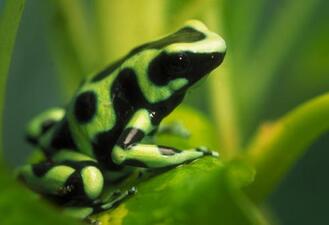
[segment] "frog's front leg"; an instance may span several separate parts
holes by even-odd
[[[210,151],[204,148],[196,148],[184,151],[169,147],[143,144],[138,144],[144,137],[146,135],[156,128],[152,123],[152,113],[149,113],[147,109],[142,109],[137,111],[128,124],[119,138],[112,152],[112,158],[114,162],[119,165],[125,165],[149,168],[161,168],[185,163],[207,155],[218,156],[218,153]]]

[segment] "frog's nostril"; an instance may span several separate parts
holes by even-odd
[[[210,56],[211,60],[213,63],[214,64],[217,66],[221,64],[224,58],[225,54],[226,53],[222,53],[216,52],[217,53],[212,53]]]

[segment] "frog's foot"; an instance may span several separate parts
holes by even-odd
[[[19,177],[29,188],[47,196],[61,199],[69,201],[73,200],[85,202],[94,201],[99,197],[103,190],[104,179],[103,175],[98,166],[95,162],[90,160],[76,161],[67,160],[62,162],[43,162],[31,165],[26,165],[20,168],[18,172]]]
[[[59,196],[64,196],[70,193],[74,190],[74,185],[70,184],[64,186],[62,186],[57,189],[57,192]]]
[[[202,152],[204,156],[208,156],[219,157],[219,153],[218,152],[209,150],[207,147],[201,146],[194,149],[197,151]]]
[[[84,219],[82,220],[88,224],[93,225],[101,225],[101,222],[100,224],[99,220],[93,218],[89,216]]]
[[[111,196],[109,201],[100,203],[94,206],[93,207],[93,214],[96,213],[115,208],[119,205],[126,199],[131,196],[138,192],[137,191],[136,186],[135,188],[134,186],[129,189],[125,191],[121,192],[122,191],[117,191],[113,192],[112,196]]]
[[[126,199],[130,196],[136,193],[137,191],[135,187],[133,187],[125,191],[121,191],[119,190],[112,193],[108,200],[103,201],[99,199],[96,200],[88,203],[88,202],[82,205],[76,205],[73,203],[70,205],[65,206],[63,213],[69,216],[79,219],[83,220],[87,223],[93,225],[98,225],[99,221],[90,216],[108,210],[116,208],[119,205]]]
[[[110,199],[114,199],[122,194],[122,191],[120,190],[114,190],[111,194],[111,195]]]

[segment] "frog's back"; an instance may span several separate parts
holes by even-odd
[[[88,155],[96,158],[100,163],[109,167],[115,167],[110,158],[111,156],[110,151],[115,144],[124,127],[131,116],[133,112],[132,105],[128,102],[124,92],[122,90],[122,82],[117,78],[123,76],[115,71],[108,74],[106,79],[103,79],[102,82],[95,82],[92,77],[86,81],[78,90],[70,104],[66,113],[66,117],[72,137],[80,151]]]
[[[134,98],[135,90],[127,81],[131,74],[123,74],[119,72],[113,67],[115,63],[89,79],[88,79],[81,85],[68,105],[66,109],[60,108],[53,108],[39,115],[28,125],[27,136],[29,142],[41,148],[46,156],[50,157],[60,150],[70,150],[83,153],[97,159],[101,164],[110,169],[115,169],[119,166],[114,165],[111,159],[111,151],[123,129],[134,111],[133,105],[130,100]]]
[[[26,132],[26,138],[28,142],[42,150],[45,156],[50,159],[54,154],[63,149],[68,149],[72,151],[79,151],[71,134],[68,122],[65,115],[65,108],[51,108],[32,119],[30,123],[28,124]]]

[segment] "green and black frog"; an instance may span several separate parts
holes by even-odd
[[[80,217],[84,217],[113,207],[128,196],[137,190],[134,188],[115,194],[111,201],[106,202],[98,200],[104,189],[104,182],[111,176],[119,179],[130,173],[133,168],[166,168],[185,163],[206,156],[218,156],[217,152],[210,151],[203,147],[197,147],[193,149],[182,150],[171,147],[141,143],[144,138],[155,134],[161,121],[180,104],[189,88],[221,64],[226,51],[225,41],[218,35],[208,30],[206,26],[199,21],[190,20],[182,28],[169,35],[154,41],[136,47],[125,56],[107,67],[98,73],[88,77],[80,86],[66,108],[53,108],[43,113],[31,121],[28,126],[27,137],[28,141],[41,149],[45,157],[44,161],[34,164],[21,167],[18,173],[21,180],[30,188],[46,196],[50,196],[64,202],[73,202],[76,206],[84,209]]]

